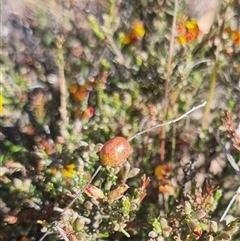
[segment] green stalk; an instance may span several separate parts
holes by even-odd
[[[213,99],[214,95],[215,88],[216,84],[217,74],[218,64],[217,60],[216,60],[211,80],[209,92],[208,94],[207,103],[205,107],[202,123],[202,129],[204,129],[204,130],[208,128],[208,120],[210,112],[211,103]]]

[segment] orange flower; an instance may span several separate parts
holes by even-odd
[[[70,85],[69,90],[70,93],[73,100],[77,102],[83,102],[86,97],[89,91],[88,88],[88,84],[86,83],[85,85],[81,86],[76,83],[74,83]]]
[[[155,169],[154,171],[155,175],[158,179],[158,180],[163,181],[167,180],[166,179],[167,174],[169,174],[171,170],[170,166],[168,165],[158,165]]]
[[[163,193],[164,194],[174,195],[175,189],[173,186],[169,185],[160,185],[159,187],[159,191]]]
[[[92,198],[103,199],[105,198],[105,196],[102,190],[98,188],[91,184],[89,184],[85,191],[85,192],[88,196]]]
[[[240,45],[240,30],[233,30],[229,27],[228,26],[225,30],[226,33],[230,36],[233,43],[236,44]]]
[[[145,34],[145,32],[144,25],[142,21],[139,21],[135,22],[135,23],[131,32],[125,35],[122,42],[127,45],[128,44],[132,44],[132,43],[134,44],[138,42]]]
[[[91,107],[89,107],[82,113],[81,120],[82,124],[83,124],[87,123],[92,116],[93,116],[94,112],[94,108],[90,106]]]
[[[76,83],[72,83],[74,84],[71,84],[69,88],[69,92],[72,94],[76,93],[76,92],[78,88],[78,84]]]
[[[79,87],[76,93],[74,93],[73,98],[76,102],[80,102],[84,101],[84,100],[86,97],[88,93],[88,89],[87,91],[84,87],[80,87],[80,89]]]
[[[187,18],[184,18],[179,24],[177,27],[177,31],[179,35],[177,38],[177,42],[181,43],[179,44],[184,44],[189,43],[193,41],[197,38],[200,33],[200,31],[196,20],[187,20]]]
[[[236,44],[240,45],[240,30],[237,31],[237,30],[233,32],[231,36],[231,38],[234,44]]]
[[[191,220],[187,223],[189,228],[196,236],[201,237],[203,232],[201,227],[199,223],[198,222],[194,220]]]
[[[202,235],[202,229],[199,225],[198,227],[196,227],[194,231],[192,232],[199,237],[203,236]]]

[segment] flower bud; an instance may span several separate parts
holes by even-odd
[[[130,187],[126,184],[123,184],[121,185],[117,188],[113,190],[109,193],[108,197],[110,201],[114,201],[120,199],[124,194],[124,192]]]
[[[105,198],[104,194],[101,189],[98,188],[91,184],[89,184],[85,191],[85,192],[89,197],[101,199]]]
[[[91,210],[93,207],[93,206],[92,202],[88,201],[87,200],[84,204],[84,206],[87,210]]]
[[[90,107],[87,108],[83,113],[81,117],[81,121],[83,125],[84,124],[88,123],[89,119],[93,116],[94,112],[94,108],[90,106]]]
[[[200,225],[197,221],[191,220],[187,223],[189,228],[195,235],[198,235],[196,236],[201,237],[202,235],[202,229]]]
[[[83,219],[78,217],[74,222],[73,225],[73,229],[76,231],[81,231],[84,227],[84,225],[85,223]]]
[[[160,222],[162,229],[164,229],[168,227],[169,227],[168,224],[167,220],[165,218],[161,217]]]
[[[215,234],[218,230],[218,225],[216,221],[210,221],[210,231],[214,232]]]

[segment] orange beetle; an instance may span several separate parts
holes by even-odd
[[[118,136],[111,139],[105,143],[100,152],[100,156],[102,165],[107,166],[115,167],[119,166],[124,163],[129,156],[131,151],[131,147],[130,144],[127,139],[126,139],[122,137]]]

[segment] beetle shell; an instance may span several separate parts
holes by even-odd
[[[105,143],[100,152],[100,156],[102,165],[107,166],[115,167],[119,166],[124,163],[129,156],[131,151],[131,147],[129,143],[125,138],[118,136],[111,139]]]

